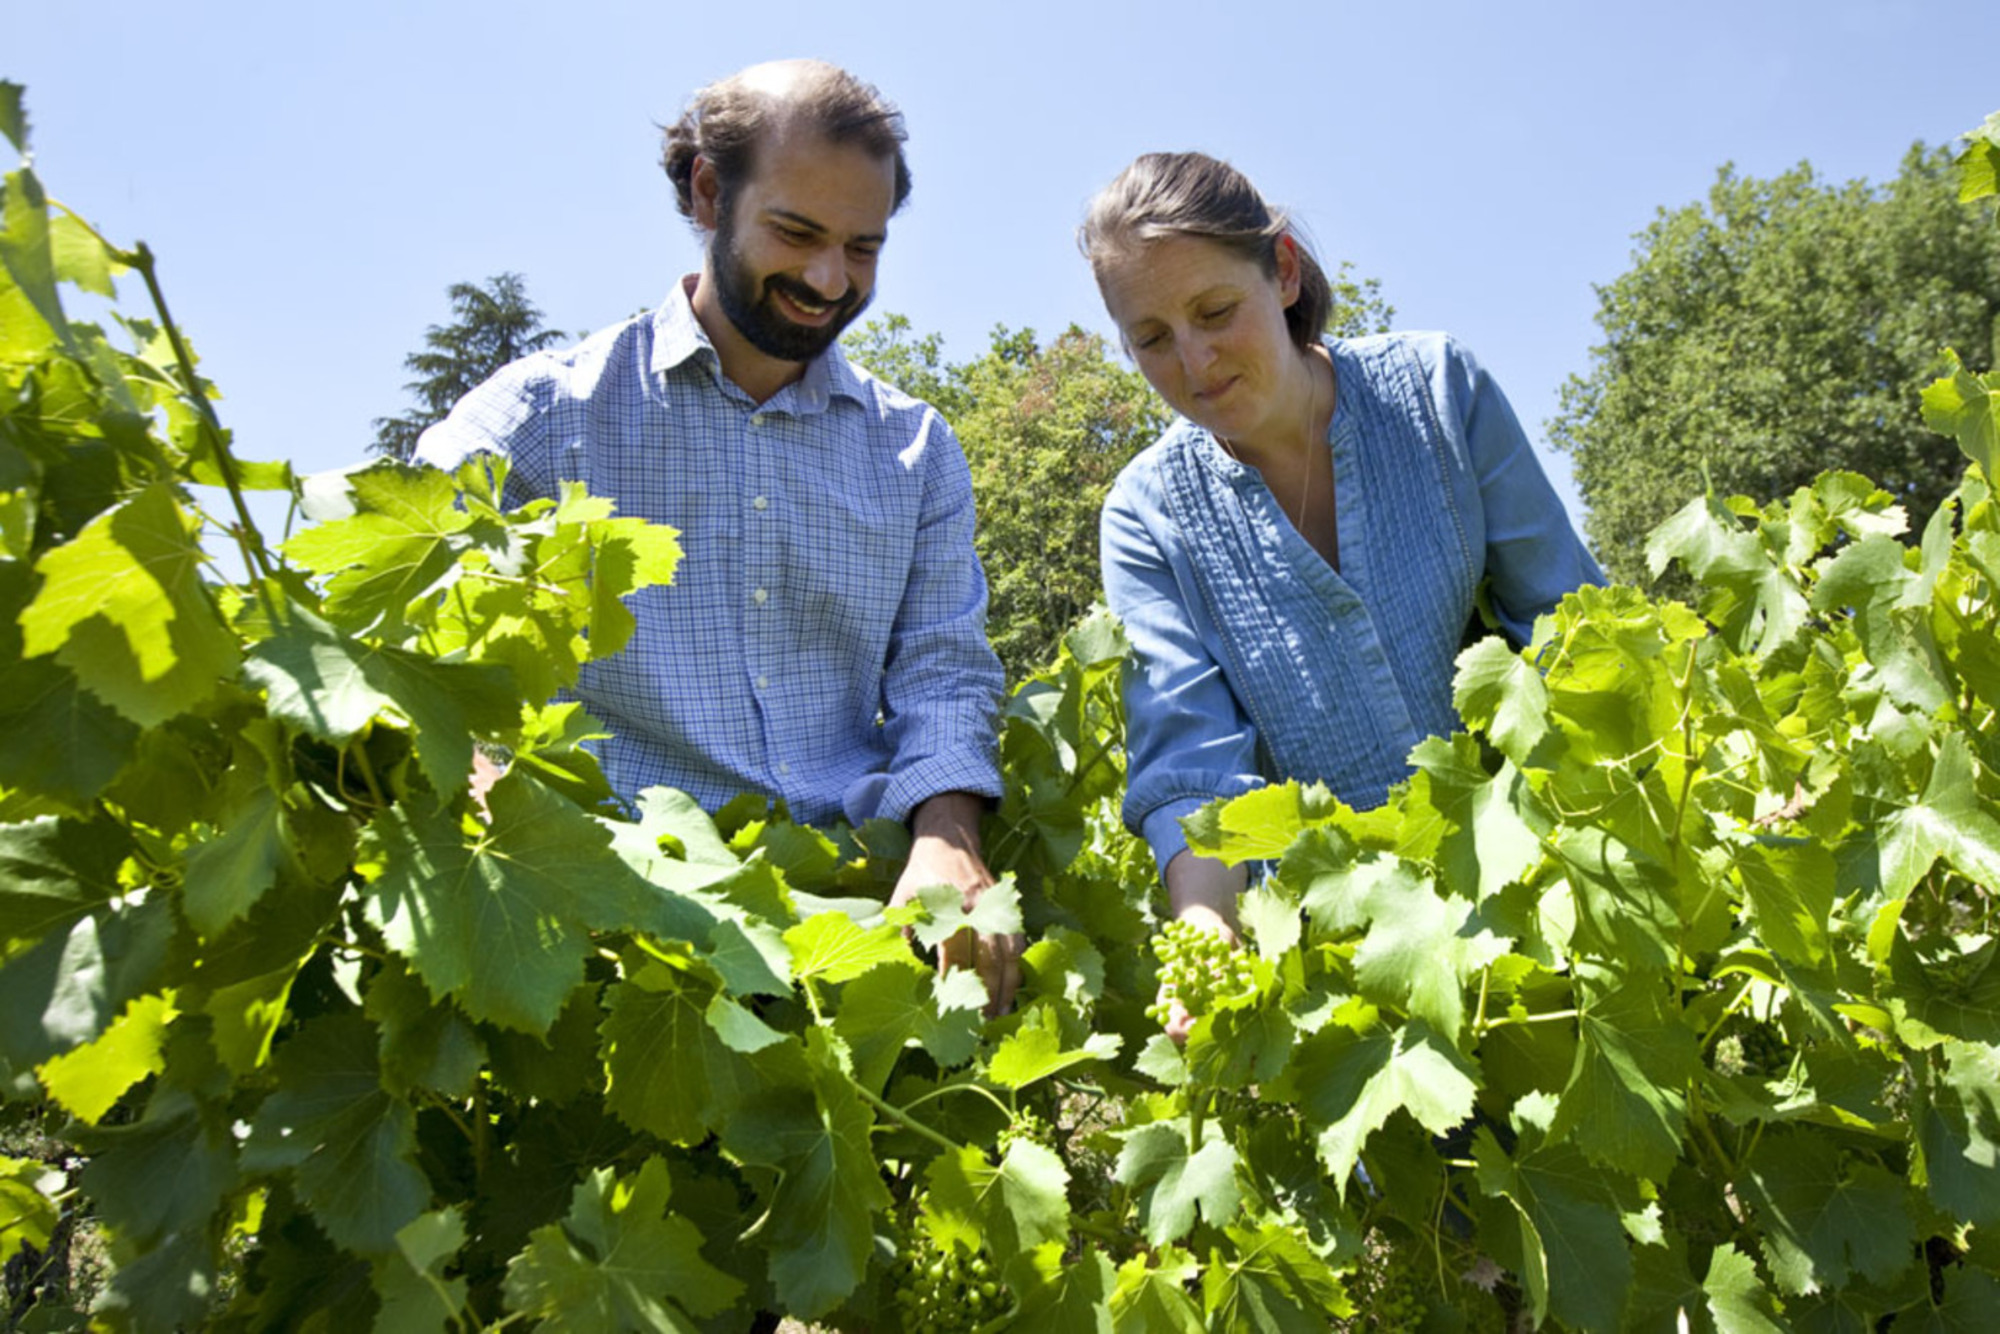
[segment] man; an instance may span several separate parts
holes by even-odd
[[[984,636],[986,586],[973,549],[970,474],[952,433],[934,410],[848,366],[836,338],[869,302],[889,219],[909,193],[901,115],[871,87],[821,61],[785,61],[755,66],[700,90],[667,133],[663,165],[706,248],[703,270],[680,281],[657,311],[601,332],[567,352],[538,354],[502,369],[423,436],[417,458],[447,468],[482,450],[509,457],[509,498],[518,502],[576,480],[631,514],[679,528],[685,553],[672,588],[642,591],[632,602],[639,629],[626,651],[585,671],[579,694],[615,734],[600,750],[609,781],[627,797],[657,783],[684,789],[711,810],[744,790],[783,798],[800,820],[907,820],[913,848],[892,903],[936,882],[957,886],[969,907],[993,881],[982,859],[977,825],[985,800],[1000,794],[995,735],[1002,671]],[[997,1012],[1018,984],[1019,936],[959,937],[948,943],[940,966],[976,966]]]

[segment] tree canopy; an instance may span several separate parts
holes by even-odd
[[[1956,346],[1976,370],[1992,366],[2000,328],[2000,239],[1992,204],[1961,205],[1949,154],[1918,145],[1886,185],[1824,183],[1807,163],[1766,181],[1722,168],[1706,200],[1661,212],[1638,238],[1632,269],[1598,290],[1604,343],[1593,349],[1590,369],[1563,387],[1560,414],[1548,424],[1552,445],[1571,453],[1594,547],[1613,578],[1643,580],[1646,533],[1704,486],[1765,499],[1786,495],[1826,468],[1848,468],[1874,477],[1911,511],[1914,531],[1957,482],[1964,462],[1949,442],[1925,429],[1915,409],[1919,390],[1934,372],[1940,348]]]
[[[404,385],[419,406],[404,415],[374,420],[376,436],[370,447],[376,453],[402,460],[409,459],[423,430],[444,417],[461,397],[507,363],[555,344],[564,337],[561,331],[543,328],[542,313],[528,298],[523,278],[518,273],[504,272],[479,284],[459,282],[446,289],[454,317],[450,323],[427,328],[422,349],[405,357],[404,368],[418,377]]]
[[[937,334],[917,335],[904,316],[890,314],[847,336],[847,356],[890,383],[934,405],[953,427],[966,453],[979,503],[976,545],[989,585],[988,635],[1013,682],[1052,659],[1063,635],[1101,598],[1097,519],[1105,496],[1123,465],[1164,430],[1171,415],[1143,378],[1098,335],[1074,326],[1045,343],[1032,330],[995,327],[988,351],[970,362],[947,364]],[[1329,274],[1335,300],[1327,331],[1346,337],[1387,330],[1394,311],[1380,297],[1378,279],[1356,280],[1344,263]]]

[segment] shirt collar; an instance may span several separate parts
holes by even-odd
[[[652,351],[649,369],[660,378],[697,357],[705,361],[720,383],[723,379],[717,354],[693,312],[690,297],[697,275],[688,275],[674,284],[652,318]],[[791,410],[803,414],[823,412],[835,394],[865,405],[864,384],[837,343],[807,365],[803,378],[779,392],[792,394]]]

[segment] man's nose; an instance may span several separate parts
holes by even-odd
[[[821,297],[830,302],[840,300],[847,294],[849,283],[843,254],[838,247],[825,247],[816,252],[809,260],[802,275],[804,279]]]

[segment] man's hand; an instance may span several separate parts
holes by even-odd
[[[961,892],[965,909],[970,912],[994,880],[981,855],[978,828],[983,803],[978,796],[951,791],[927,799],[912,814],[910,823],[913,837],[909,859],[889,902],[892,907],[914,900],[920,889],[935,884],[950,884]],[[973,967],[986,986],[989,998],[988,1018],[1006,1012],[1019,985],[1022,935],[976,935],[968,927],[940,945],[938,964],[941,973],[955,967]]]

